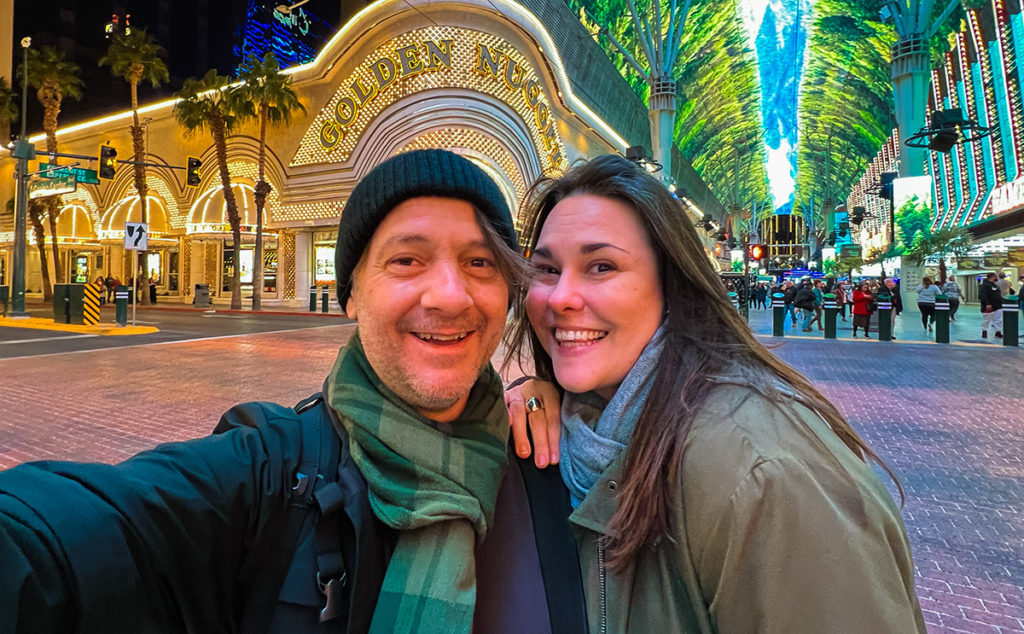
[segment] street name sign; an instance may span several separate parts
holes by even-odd
[[[126,250],[144,251],[148,249],[148,226],[144,223],[138,223],[126,222],[125,227],[124,245]]]
[[[96,170],[74,167],[63,167],[41,175],[43,178],[50,179],[74,176],[79,183],[99,185],[99,180]],[[52,164],[44,163],[40,162],[39,167],[40,170],[47,170],[56,166]]]
[[[70,175],[65,177],[34,180],[28,181],[29,199],[32,200],[75,192],[77,189],[77,183],[75,177]]]

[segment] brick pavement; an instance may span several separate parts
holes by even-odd
[[[1024,403],[1018,372],[1024,349],[904,343],[883,345],[851,340],[828,342],[789,337],[781,342],[766,338],[778,355],[802,371],[829,396],[900,477],[907,494],[904,515],[915,556],[918,590],[930,632],[1024,632]],[[292,404],[317,390],[352,326],[341,325],[301,331],[273,333],[1,361],[0,469],[33,459],[120,460],[157,443],[206,435],[222,411],[240,401],[259,399]]]

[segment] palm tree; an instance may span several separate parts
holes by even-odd
[[[210,69],[202,79],[187,78],[177,96],[180,100],[174,105],[174,114],[178,123],[185,131],[186,137],[207,130],[213,135],[217,161],[228,220],[232,230],[233,241],[234,263],[231,284],[231,309],[241,309],[241,289],[239,264],[241,242],[240,219],[228,169],[226,143],[227,137],[238,124],[238,104],[230,85],[230,78],[218,75],[215,69]]]
[[[51,199],[43,199],[39,200],[29,200],[27,206],[27,220],[32,226],[36,244],[39,254],[43,293],[43,300],[48,302],[53,300],[53,292],[49,278],[49,262],[46,254],[45,243],[45,232],[43,222],[43,217],[47,212],[46,203]]]
[[[920,266],[929,255],[939,255],[939,280],[945,280],[947,276],[945,257],[951,255],[962,257],[966,256],[973,246],[973,237],[967,229],[962,227],[951,227],[937,230],[933,232],[927,231],[918,232],[911,244],[903,254],[903,260],[913,266]]]
[[[288,124],[295,110],[306,112],[293,88],[291,78],[281,73],[280,66],[273,53],[269,52],[261,60],[251,56],[239,76],[243,83],[238,92],[239,102],[246,106],[245,117],[255,116],[259,123],[258,181],[253,194],[256,208],[256,240],[255,247],[252,310],[260,310],[263,284],[263,254],[262,250],[263,210],[272,187],[265,181],[266,135],[268,125]]]
[[[77,99],[81,97],[82,80],[78,77],[79,67],[68,60],[64,53],[49,46],[45,46],[39,49],[28,48],[28,84],[37,89],[37,99],[44,108],[43,128],[46,135],[47,152],[52,153],[57,151],[56,131],[58,127],[58,118],[64,98]],[[52,252],[55,269],[55,280],[60,281],[61,270],[56,229],[56,217],[59,210],[59,202],[57,198],[49,197],[40,204],[45,208],[52,240]],[[44,299],[48,295],[49,279],[44,273]],[[17,73],[20,79],[24,77],[25,69],[23,63],[19,65]],[[37,236],[37,240],[41,240],[42,236]]]
[[[134,179],[139,198],[142,222],[147,223],[147,200],[148,186],[146,182],[146,168],[144,164],[146,151],[144,132],[138,116],[138,84],[143,81],[149,81],[154,89],[162,82],[166,82],[169,78],[167,66],[160,58],[165,51],[143,29],[130,29],[115,35],[108,48],[107,54],[99,60],[99,66],[110,64],[112,74],[129,82],[133,117],[131,129],[134,154]],[[141,303],[149,304],[149,293],[141,293]],[[144,259],[144,253],[139,256]]]

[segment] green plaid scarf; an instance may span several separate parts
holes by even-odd
[[[435,423],[418,413],[385,386],[369,364],[357,331],[341,350],[327,382],[327,397],[352,441],[350,453],[368,483],[370,506],[381,521],[401,532],[387,570],[371,624],[371,632],[470,632],[472,625],[476,594],[474,549],[477,541],[482,541],[492,521],[499,487],[507,460],[506,446],[509,430],[501,380],[490,366],[478,377],[462,416],[450,425]]]

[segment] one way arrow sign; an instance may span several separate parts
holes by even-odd
[[[137,223],[127,222],[125,226],[125,233],[124,244],[126,250],[137,250],[144,251],[148,250],[148,231],[146,223]]]

